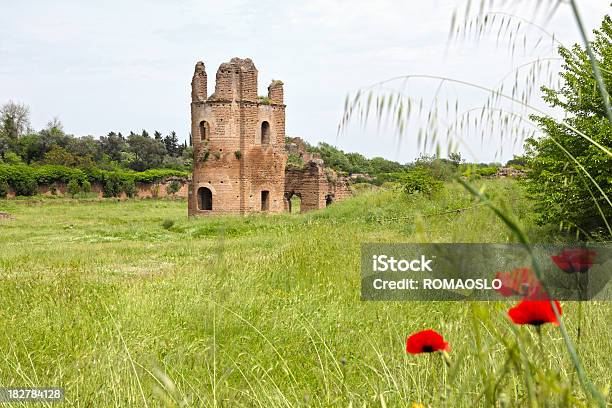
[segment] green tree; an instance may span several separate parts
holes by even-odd
[[[130,134],[127,141],[129,148],[129,152],[134,153],[134,159],[129,164],[130,168],[137,171],[142,171],[153,168],[157,168],[161,166],[165,152],[165,148],[163,144],[160,140],[153,139],[146,135],[145,136],[146,131],[143,131],[143,135],[134,134]]]
[[[102,152],[108,156],[111,160],[116,162],[120,162],[122,158],[122,154],[127,148],[127,144],[125,139],[121,133],[110,132],[107,136],[100,136],[100,147]]]
[[[45,153],[42,161],[44,164],[48,164],[68,166],[75,166],[77,159],[74,155],[65,149],[61,147],[57,146],[53,146],[49,151]]]
[[[343,151],[336,148],[326,143],[320,142],[316,150],[320,154],[321,158],[326,166],[330,167],[336,170],[347,172],[347,173],[351,171],[351,166],[349,161]]]
[[[7,137],[14,140],[27,133],[30,129],[29,107],[25,105],[16,103],[10,100],[9,102],[0,107],[0,125],[2,129],[2,133]]]
[[[37,133],[33,133],[20,137],[17,143],[16,148],[17,152],[27,164],[31,164],[32,162],[41,160],[46,152],[44,148],[44,144],[39,134]]]
[[[611,234],[612,206],[609,201],[612,197],[612,158],[604,149],[612,150],[612,125],[608,119],[603,100],[598,90],[587,53],[577,44],[570,49],[560,48],[559,52],[564,61],[561,74],[562,86],[558,89],[543,87],[543,98],[550,106],[562,108],[565,112],[565,123],[547,116],[531,116],[539,125],[544,134],[540,137],[527,139],[526,146],[528,171],[525,183],[528,191],[535,200],[540,223],[552,223],[575,229],[589,235],[600,232]],[[609,93],[612,89],[612,20],[606,15],[600,29],[594,31],[595,37],[592,46],[602,72],[605,86]],[[571,128],[576,129],[604,148],[599,147]]]
[[[97,140],[91,136],[84,136],[82,137],[71,137],[67,145],[66,149],[73,154],[80,157],[88,157],[96,161],[100,162],[103,156],[103,152],[101,146],[101,142]]]
[[[174,157],[176,157],[180,155],[180,149],[178,139],[176,132],[173,131],[168,135],[163,138],[163,142],[165,146],[165,148],[168,154]]]

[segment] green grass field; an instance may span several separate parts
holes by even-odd
[[[92,407],[216,406],[221,407],[283,406],[394,407],[422,403],[426,406],[525,406],[531,380],[543,406],[590,406],[578,382],[558,330],[550,325],[543,327],[541,344],[534,330],[511,325],[505,312],[512,303],[360,302],[360,244],[368,242],[513,242],[510,232],[486,207],[476,205],[460,185],[449,185],[435,200],[419,196],[407,197],[395,190],[372,191],[310,214],[187,219],[186,202],[165,200],[98,201],[40,198],[0,200],[0,209],[15,218],[0,222],[0,386],[64,386],[66,393],[65,406]],[[584,319],[578,350],[590,379],[605,392],[610,387],[611,307],[604,303],[583,304]],[[496,180],[484,186],[497,202],[516,217],[535,241],[551,240],[552,232],[533,226],[529,204],[512,180]],[[405,336],[425,328],[436,328],[451,344],[451,365],[448,369],[437,355],[406,355]],[[576,338],[577,303],[563,302],[564,314],[570,335]],[[509,349],[517,353],[516,338],[520,339],[521,356],[529,361],[529,374],[525,374],[513,360],[506,362]],[[162,226],[165,219],[175,223],[167,229]],[[459,213],[443,213],[457,208],[468,208]]]

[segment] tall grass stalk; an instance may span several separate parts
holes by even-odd
[[[458,79],[428,74],[404,75],[379,82],[369,87],[358,90],[352,100],[347,97],[343,116],[338,127],[339,132],[345,130],[356,113],[361,123],[365,125],[369,118],[370,111],[375,111],[378,126],[386,119],[392,118],[400,139],[406,130],[406,125],[411,113],[411,99],[404,101],[402,92],[393,91],[376,96],[375,101],[373,90],[377,88],[385,90],[385,85],[400,79],[406,81],[413,78],[440,80],[440,85],[436,91],[433,100],[437,100],[441,84],[449,82],[489,92],[492,96],[483,107],[483,113],[488,109],[495,108],[492,104],[501,99],[505,99],[522,107],[548,117],[547,113],[528,103],[529,90],[523,93],[521,98],[515,97],[517,83],[512,90],[512,95],[508,95],[503,92],[503,84],[497,89],[491,89],[482,85]],[[491,203],[486,196],[467,181],[460,180],[461,184],[475,197],[488,206],[527,250],[531,257],[536,276],[541,280],[542,274],[541,269],[533,255],[528,237],[520,227],[507,213]],[[605,407],[605,399],[601,393],[588,378],[574,346],[569,336],[562,318],[553,301],[551,301],[552,308],[559,322],[559,327],[563,340],[579,378],[581,385],[601,407]],[[600,70],[585,32],[575,0],[570,0],[573,15],[580,32],[590,60],[591,65],[610,123],[612,123],[612,112],[608,93],[605,88]],[[428,133],[432,133],[432,141],[438,148],[436,122],[438,115],[438,107],[430,107],[425,125],[420,128],[418,138],[421,144],[422,135],[425,134],[423,146],[427,146]],[[612,158],[612,151],[562,119],[561,124]],[[595,185],[608,204],[612,204],[606,193],[575,157],[555,141],[558,147],[562,149]],[[492,24],[484,14],[484,1],[478,14],[481,20],[474,25],[477,37],[482,35],[487,24]],[[512,54],[514,55],[516,38],[510,30],[510,18],[506,21],[502,20],[498,34],[498,41],[502,32],[509,33]],[[451,36],[461,31],[456,26],[456,12],[451,23]],[[534,405],[533,389],[528,380],[529,401]],[[554,14],[561,2],[559,0],[549,13]],[[473,24],[466,21],[466,32],[473,29]],[[422,98],[417,108],[420,116],[422,109]],[[471,4],[467,2],[466,16],[470,13]],[[485,118],[481,113],[480,119],[492,119],[492,115]],[[516,27],[516,35],[520,28],[520,21]],[[529,84],[534,84],[535,78],[530,78]],[[595,196],[591,193],[593,199],[599,207]],[[470,124],[468,115],[467,127],[469,130]],[[606,220],[606,225],[610,232],[610,227]],[[455,112],[459,111],[456,104]],[[525,376],[531,376],[526,371]],[[599,213],[604,216],[600,208]],[[447,100],[446,111],[449,105]],[[552,36],[553,43],[556,38]],[[364,96],[366,100],[362,103]]]

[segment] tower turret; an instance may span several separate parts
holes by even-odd
[[[280,104],[284,104],[284,97],[283,82],[279,80],[272,80],[271,84],[268,87],[268,97],[272,102]]]
[[[192,88],[192,102],[201,102],[207,100],[207,76],[204,63],[202,61],[198,61],[195,66],[194,75],[193,75],[191,84]]]
[[[232,58],[229,62],[221,64],[216,74],[216,81],[214,99],[221,100],[242,100],[255,101],[257,98],[257,82],[258,72],[254,64],[250,58],[243,59],[239,58]]]

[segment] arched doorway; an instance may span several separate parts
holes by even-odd
[[[300,213],[301,211],[301,202],[302,200],[300,194],[291,192],[292,193],[286,193],[285,196],[286,204],[286,208],[287,212],[292,213]]]
[[[212,210],[212,194],[211,190],[206,187],[200,187],[198,190],[198,209],[200,210],[204,210],[208,211]]]
[[[333,196],[331,195],[327,195],[325,199],[326,205],[326,207],[332,204],[333,202]]]

